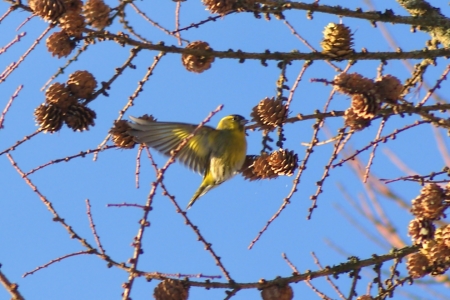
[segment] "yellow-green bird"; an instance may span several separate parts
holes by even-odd
[[[223,182],[229,179],[239,172],[245,160],[247,147],[245,130],[244,126],[248,121],[243,117],[239,115],[230,115],[221,119],[218,124],[216,129],[208,126],[201,127],[176,156],[176,159],[183,163],[191,169],[203,175],[203,181],[188,204],[187,209],[191,207],[197,199],[205,194],[211,189],[219,185]],[[196,129],[197,125],[183,123],[169,122],[160,122],[152,121],[136,118],[130,116],[130,119],[136,123],[129,123],[132,129],[129,134],[135,137],[137,141],[155,149],[165,155],[170,156],[172,150],[176,149],[178,145]]]

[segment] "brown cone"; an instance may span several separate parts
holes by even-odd
[[[69,106],[73,105],[77,103],[77,99],[69,93],[70,91],[67,86],[63,83],[54,83],[50,85],[45,94],[46,98],[46,103],[51,103],[59,107],[62,111],[62,113],[66,113]]]
[[[60,108],[53,104],[49,103],[43,103],[35,109],[34,113],[36,121],[42,131],[52,133],[60,130],[63,124],[63,120],[62,118],[63,114]]]
[[[380,102],[378,98],[374,95],[370,93],[366,94],[356,94],[352,96],[352,100],[351,105],[353,112],[357,114],[360,118],[370,119],[376,116],[376,115],[380,109]]]
[[[69,35],[74,37],[79,38],[82,36],[83,31],[85,27],[85,21],[84,17],[77,12],[75,11],[70,11],[66,13],[59,19],[59,21],[60,27]]]
[[[293,298],[293,291],[290,285],[278,286],[280,285],[273,285],[263,289],[261,292],[261,296],[263,300],[292,300]]]
[[[87,107],[80,104],[76,104],[69,107],[67,112],[65,116],[64,115],[64,120],[68,127],[76,131],[80,131],[89,130],[89,126],[95,126],[94,120],[96,117],[96,113],[92,110]]]
[[[324,33],[324,38],[321,43],[322,49],[322,53],[327,55],[333,58],[338,58],[347,56],[353,52],[352,46],[353,46],[352,38],[352,34],[349,28],[343,24],[329,23],[325,28]]]
[[[268,162],[275,174],[280,175],[291,176],[298,167],[298,156],[293,151],[289,151],[285,149],[281,149],[272,153],[271,153],[268,159]]]
[[[201,73],[210,68],[212,63],[216,59],[212,56],[186,54],[183,53],[181,58],[183,65],[188,71],[197,73]],[[194,49],[210,51],[212,49],[207,42],[200,41],[196,41],[187,45],[185,49]]]
[[[245,11],[252,10],[255,4],[255,0],[202,0],[203,4],[205,5],[207,10],[208,10],[212,13],[216,13],[222,15],[224,15],[232,11],[236,11],[240,12]]]
[[[403,86],[400,80],[394,76],[390,75],[384,75],[382,78],[378,79],[375,83],[377,93],[388,102],[392,103],[396,103],[400,96],[403,90]]]
[[[252,155],[247,155],[243,165],[240,171],[243,177],[248,180],[251,181],[262,179],[254,173],[254,164],[258,156]]]
[[[428,254],[427,256],[430,262],[431,268],[431,275],[435,276],[436,275],[440,275],[444,273],[449,269],[450,265],[450,249],[445,245],[441,243],[435,243],[430,249]]]
[[[429,262],[427,257],[423,254],[419,252],[420,253],[414,253],[408,256],[408,259],[406,264],[409,275],[414,279],[421,278],[428,274],[428,268]]]
[[[336,75],[333,81],[333,84],[338,92],[349,95],[358,94],[364,94],[369,93],[374,91],[375,86],[375,82],[371,79],[365,77],[358,73],[341,73]]]
[[[450,223],[442,228],[442,243],[443,243],[448,247],[450,248]]]
[[[45,20],[51,22],[55,21],[62,15],[66,12],[66,8],[64,4],[64,1],[60,0],[29,0],[28,3],[31,9],[35,15],[39,16]]]
[[[374,298],[372,296],[368,295],[362,295],[358,297],[357,300],[373,300]]]
[[[63,0],[64,3],[67,11],[74,12],[80,14],[82,11],[83,2],[80,0]]]
[[[253,165],[253,172],[258,178],[263,179],[270,179],[278,177],[278,176],[274,171],[270,165],[268,159],[269,161],[269,154],[268,154],[264,152],[260,156],[255,159],[255,161]]]
[[[187,300],[189,293],[189,287],[184,283],[179,280],[165,279],[155,287],[153,297],[154,295],[155,300]]]
[[[266,97],[257,104],[252,110],[251,116],[253,121],[260,125],[262,129],[272,129],[280,125],[284,122],[287,117],[288,112],[286,107],[284,103],[281,99],[277,99],[271,98]]]
[[[432,221],[428,220],[418,219],[414,219],[410,221],[408,228],[408,234],[411,238],[414,243],[417,244],[422,244],[424,240],[428,240],[433,239],[435,230],[435,227]]]
[[[110,24],[109,16],[111,9],[108,5],[105,4],[103,0],[87,0],[83,8],[83,12],[88,24],[93,27],[97,29],[102,29]]]
[[[68,87],[73,94],[78,98],[86,99],[93,94],[94,91],[97,86],[97,82],[94,76],[90,72],[86,71],[76,71],[70,75],[68,81],[67,80]]]
[[[69,36],[63,31],[59,32],[55,32],[47,38],[46,43],[48,50],[52,55],[52,56],[56,56],[59,58],[68,56],[72,51],[75,47],[75,42],[72,41]]]
[[[136,143],[133,137],[128,134],[128,132],[131,128],[126,120],[120,120],[118,121],[114,121],[114,126],[110,129],[109,133],[112,135],[112,139],[115,145],[121,148],[128,149],[130,149],[134,147]]]
[[[344,119],[345,123],[345,127],[346,126],[350,127],[350,129],[357,131],[361,130],[371,125],[371,120],[359,116],[355,113],[353,108],[351,107],[345,111]]]
[[[411,213],[418,218],[426,219],[431,220],[436,220],[442,217],[444,211],[446,207],[443,202],[443,199],[445,195],[444,190],[438,185],[433,183],[431,184],[427,184],[420,192],[419,196],[412,200],[412,204]]]

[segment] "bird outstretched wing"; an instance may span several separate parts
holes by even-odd
[[[130,116],[130,119],[136,123],[129,123],[132,129],[129,134],[135,137],[139,143],[143,143],[150,147],[155,149],[165,155],[170,156],[172,150],[176,149],[178,145],[196,129],[197,125],[183,123],[169,122],[162,122],[152,121],[136,118]],[[211,151],[211,133],[218,130],[208,126],[202,126],[175,157],[184,164],[193,171],[203,174],[209,163]]]

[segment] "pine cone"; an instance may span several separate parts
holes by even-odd
[[[325,28],[324,32],[324,38],[321,44],[323,50],[322,53],[327,55],[333,58],[339,58],[344,57],[354,52],[352,48],[353,44],[352,39],[352,34],[349,28],[342,24],[329,23]]]
[[[271,98],[266,97],[257,104],[252,110],[251,116],[253,121],[260,125],[262,129],[272,129],[283,124],[283,123],[287,117],[288,112],[285,105],[281,99],[277,99]]]
[[[60,27],[69,35],[74,37],[79,38],[81,37],[85,27],[85,21],[84,17],[77,12],[75,11],[70,11],[66,13],[59,19],[59,21]]]
[[[429,251],[428,258],[431,264],[431,275],[435,276],[436,275],[440,275],[444,273],[449,269],[450,265],[450,249],[445,245],[441,243],[437,243],[431,247]]]
[[[442,217],[444,211],[446,207],[443,202],[443,199],[445,195],[444,191],[441,187],[436,184],[432,183],[433,184],[427,184],[421,191],[419,196],[412,200],[412,204],[411,213],[418,218],[421,218],[431,220],[436,220]]]
[[[356,73],[341,73],[336,75],[333,81],[333,84],[338,92],[349,95],[360,94],[364,94],[369,93],[374,91],[375,87],[375,82],[371,79],[365,77],[360,74]]]
[[[69,36],[63,31],[59,32],[55,32],[47,38],[46,43],[48,50],[52,55],[53,56],[58,56],[58,58],[65,57],[69,55],[75,47],[75,42],[71,40]]]
[[[76,104],[69,107],[64,119],[69,128],[71,128],[75,131],[80,131],[89,130],[89,126],[95,126],[94,120],[96,117],[96,113],[92,110],[87,107],[80,104]]]
[[[79,14],[82,12],[83,2],[80,0],[63,0],[64,3],[66,8],[67,12],[75,12]]]
[[[375,87],[378,94],[388,102],[391,103],[396,103],[400,96],[403,90],[403,86],[400,80],[394,76],[390,75],[384,75],[382,78],[378,79],[375,83]]]
[[[270,165],[269,162],[269,154],[268,154],[264,152],[260,156],[256,158],[254,163],[253,166],[253,172],[255,176],[259,179],[270,179],[278,177],[278,176],[274,171]]]
[[[232,11],[236,11],[240,12],[245,11],[252,10],[255,5],[255,0],[202,0],[203,3],[211,13],[215,13],[219,14],[223,16]]]
[[[105,4],[103,0],[87,0],[83,8],[83,12],[89,25],[97,29],[102,29],[110,24],[109,16],[111,9],[108,5]]]
[[[432,221],[428,220],[418,219],[414,219],[410,221],[408,228],[408,235],[411,236],[412,241],[416,244],[422,244],[424,240],[428,240],[433,239],[435,230],[435,227]]]
[[[345,125],[349,127],[353,130],[358,131],[370,126],[371,122],[371,120],[359,116],[355,113],[353,108],[351,107],[345,111],[344,119]]]
[[[182,53],[182,61],[183,65],[188,71],[197,73],[201,73],[210,68],[212,63],[216,59],[212,56],[194,55],[190,54],[186,54]],[[197,49],[202,50],[211,51],[212,49],[207,42],[200,41],[196,41],[187,45],[185,49]]]
[[[42,131],[52,133],[60,130],[63,124],[63,120],[62,118],[63,114],[60,108],[53,104],[49,103],[43,103],[35,109],[34,113],[36,121]]]
[[[272,153],[271,153],[268,159],[268,162],[275,174],[280,175],[291,176],[298,167],[298,156],[293,151],[289,151],[285,149],[281,149]]]
[[[273,285],[262,289],[261,294],[262,299],[265,300],[292,300],[293,298],[293,291],[290,285],[278,286],[280,285]]]
[[[70,90],[75,96],[79,98],[86,99],[93,94],[94,91],[97,86],[97,82],[94,76],[90,72],[86,71],[76,71],[69,76],[67,83]]]
[[[408,256],[408,259],[406,264],[409,275],[413,278],[418,279],[416,278],[421,278],[428,274],[428,268],[429,262],[427,257],[423,254],[419,252],[418,253],[414,253]]]
[[[442,241],[446,246],[450,248],[450,224],[442,228]]]
[[[357,300],[373,300],[374,298],[372,296],[368,295],[362,295],[358,297]]]
[[[114,126],[110,129],[109,133],[112,135],[112,139],[115,145],[121,148],[128,149],[130,149],[134,147],[136,143],[134,139],[134,137],[129,135],[128,132],[131,128],[126,120],[120,120],[118,121],[114,121]]]
[[[63,83],[54,83],[50,85],[46,92],[46,100],[45,98],[46,103],[53,104],[57,106],[61,109],[62,113],[66,113],[69,106],[73,105],[77,103],[77,99],[69,93],[70,91],[67,86]]]
[[[165,279],[157,285],[154,291],[153,297],[157,300],[187,300],[189,293],[189,287],[184,283],[179,280]]]
[[[242,167],[240,171],[243,177],[248,180],[251,181],[257,180],[262,179],[254,173],[254,164],[258,156],[252,155],[247,155]]]
[[[378,98],[374,95],[370,93],[366,94],[356,94],[352,96],[351,108],[353,109],[353,112],[361,118],[370,119],[376,116],[376,115],[380,109],[380,102]]]
[[[62,15],[66,12],[66,8],[64,4],[64,1],[60,0],[29,0],[28,3],[30,7],[34,14],[39,16],[45,20],[51,22],[55,21]]]

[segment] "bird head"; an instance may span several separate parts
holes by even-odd
[[[248,122],[243,116],[237,115],[230,115],[221,119],[218,124],[217,129],[227,129],[231,130],[238,129],[243,131],[244,129],[245,124],[249,123]]]

